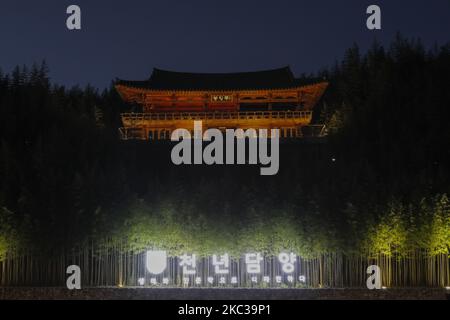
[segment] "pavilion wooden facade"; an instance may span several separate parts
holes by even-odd
[[[149,81],[135,81],[117,80],[115,86],[124,101],[140,108],[139,112],[127,113],[122,114],[123,127],[119,129],[123,140],[131,139],[156,140],[169,139],[172,131],[179,128],[193,129],[194,120],[203,120],[203,130],[210,128],[226,129],[251,128],[280,129],[281,138],[295,138],[304,136],[302,128],[310,125],[313,109],[323,94],[328,84],[327,82],[318,82],[306,84],[294,77],[289,67],[279,69],[254,72],[219,74],[191,73],[171,72],[155,68]]]

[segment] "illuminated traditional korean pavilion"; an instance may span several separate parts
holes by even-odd
[[[150,79],[145,81],[135,81],[117,80],[115,86],[124,101],[140,108],[139,113],[122,113],[123,128],[119,128],[123,140],[132,139],[155,140],[169,139],[172,131],[179,128],[193,129],[194,120],[202,120],[204,130],[211,128],[225,129],[252,128],[280,129],[280,136],[286,138],[299,138],[303,136],[304,128],[310,126],[314,106],[318,103],[328,84],[327,82],[319,82],[305,84],[294,76],[289,67],[272,70],[237,73],[184,73],[154,69]],[[324,130],[320,125],[319,134]]]

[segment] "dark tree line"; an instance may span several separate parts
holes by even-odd
[[[427,254],[448,256],[450,245],[450,216],[446,195],[450,188],[450,109],[450,45],[425,49],[421,43],[398,36],[388,49],[375,43],[368,52],[362,54],[356,45],[348,50],[342,61],[314,76],[327,77],[330,86],[315,113],[315,122],[326,122],[329,134],[323,143],[293,142],[281,145],[280,173],[273,177],[261,177],[257,167],[176,167],[170,163],[170,145],[120,141],[117,132],[120,122],[120,112],[127,110],[113,87],[100,93],[95,88],[68,88],[50,83],[46,64],[17,68],[10,74],[0,73],[0,260],[9,253],[47,255],[100,243],[109,246],[139,250],[162,241],[175,254],[183,243],[188,243],[190,248],[206,254],[219,249],[235,250],[241,246],[250,245],[269,254],[283,247],[292,246],[305,256],[316,257],[327,253],[356,254],[373,257],[382,254],[389,257],[407,255],[418,250]],[[443,280],[448,281],[448,260]]]

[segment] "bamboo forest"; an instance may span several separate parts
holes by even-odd
[[[66,266],[77,265],[82,269],[82,282],[85,287],[118,286],[138,286],[139,279],[146,278],[145,255],[148,250],[164,250],[168,256],[170,286],[181,286],[183,279],[179,265],[182,254],[196,254],[197,268],[205,279],[209,276],[213,255],[229,254],[231,273],[237,275],[237,282],[219,284],[225,287],[263,287],[269,284],[262,281],[255,283],[244,271],[244,254],[256,252],[262,255],[262,274],[271,276],[271,284],[277,286],[275,279],[280,267],[276,259],[282,251],[297,255],[295,281],[278,285],[285,287],[325,288],[366,287],[367,266],[378,265],[382,271],[382,284],[387,287],[450,287],[450,107],[450,44],[441,44],[428,48],[416,39],[408,39],[398,35],[388,47],[374,42],[369,50],[363,51],[355,45],[349,48],[341,61],[330,62],[332,66],[301,77],[305,83],[321,79],[330,84],[314,110],[313,123],[326,124],[327,136],[319,138],[280,141],[280,161],[278,174],[270,177],[259,175],[259,168],[254,166],[176,166],[169,160],[172,142],[125,141],[120,139],[121,112],[139,112],[138,106],[125,103],[114,88],[114,78],[109,88],[101,91],[91,86],[70,88],[56,84],[49,77],[50,66],[45,62],[17,67],[10,73],[0,71],[0,286],[66,286]]]

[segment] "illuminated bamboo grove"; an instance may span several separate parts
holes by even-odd
[[[421,286],[444,287],[450,284],[450,262],[449,258],[450,236],[450,208],[448,199],[445,195],[422,201],[417,208],[404,209],[399,204],[392,204],[386,209],[390,211],[375,223],[367,226],[362,230],[354,229],[349,231],[350,242],[344,243],[349,239],[335,239],[329,229],[316,229],[312,222],[298,221],[291,215],[278,216],[259,224],[254,216],[243,225],[234,224],[230,221],[220,226],[201,217],[184,217],[185,221],[181,223],[174,213],[175,207],[160,207],[158,212],[148,216],[153,209],[139,200],[130,209],[133,215],[106,240],[92,239],[82,247],[44,257],[31,252],[19,254],[4,253],[1,264],[0,283],[4,285],[62,285],[66,276],[64,267],[75,263],[83,269],[83,285],[88,286],[137,286],[140,278],[150,279],[145,268],[145,251],[149,249],[165,249],[170,255],[168,272],[157,277],[160,287],[162,277],[170,277],[169,286],[183,286],[183,277],[177,256],[186,253],[196,253],[200,259],[197,271],[203,278],[213,276],[210,255],[228,253],[232,256],[231,273],[239,278],[237,286],[268,286],[260,280],[254,285],[250,280],[249,275],[245,275],[245,267],[242,252],[261,252],[264,256],[261,275],[271,276],[271,286],[290,287],[360,287],[365,285],[367,265],[376,264],[382,268],[383,285],[389,287]],[[275,275],[281,275],[280,267],[275,257],[279,252],[295,252],[300,258],[296,264],[293,283],[274,284]],[[306,282],[297,281],[300,274],[306,277]],[[234,286],[229,283],[221,286]],[[205,279],[202,286],[207,286]],[[411,221],[413,216],[417,221]]]
[[[170,159],[170,145],[119,140],[118,128],[122,126],[119,113],[131,111],[140,112],[137,106],[124,105],[113,87],[100,93],[92,87],[67,89],[49,82],[46,65],[15,69],[10,75],[0,74],[0,285],[65,285],[67,265],[80,264],[84,286],[111,285],[136,285],[136,280],[145,273],[144,252],[152,248],[166,250],[172,257],[187,253],[205,257],[226,252],[236,259],[248,252],[260,252],[267,257],[265,263],[282,251],[292,251],[300,257],[299,272],[306,277],[306,287],[365,287],[367,265],[378,264],[382,269],[383,285],[387,287],[422,286],[449,287],[449,217],[447,196],[450,192],[450,128],[446,119],[450,119],[450,44],[427,50],[419,43],[398,37],[387,50],[376,43],[367,53],[361,53],[357,47],[349,48],[342,62],[312,77],[326,80],[329,86],[314,111],[313,120],[327,125],[329,136],[318,142],[285,142],[280,144],[280,171],[269,179],[260,176],[258,170],[249,166],[214,168],[202,166],[189,168],[172,166]],[[252,286],[241,279],[241,286]]]

